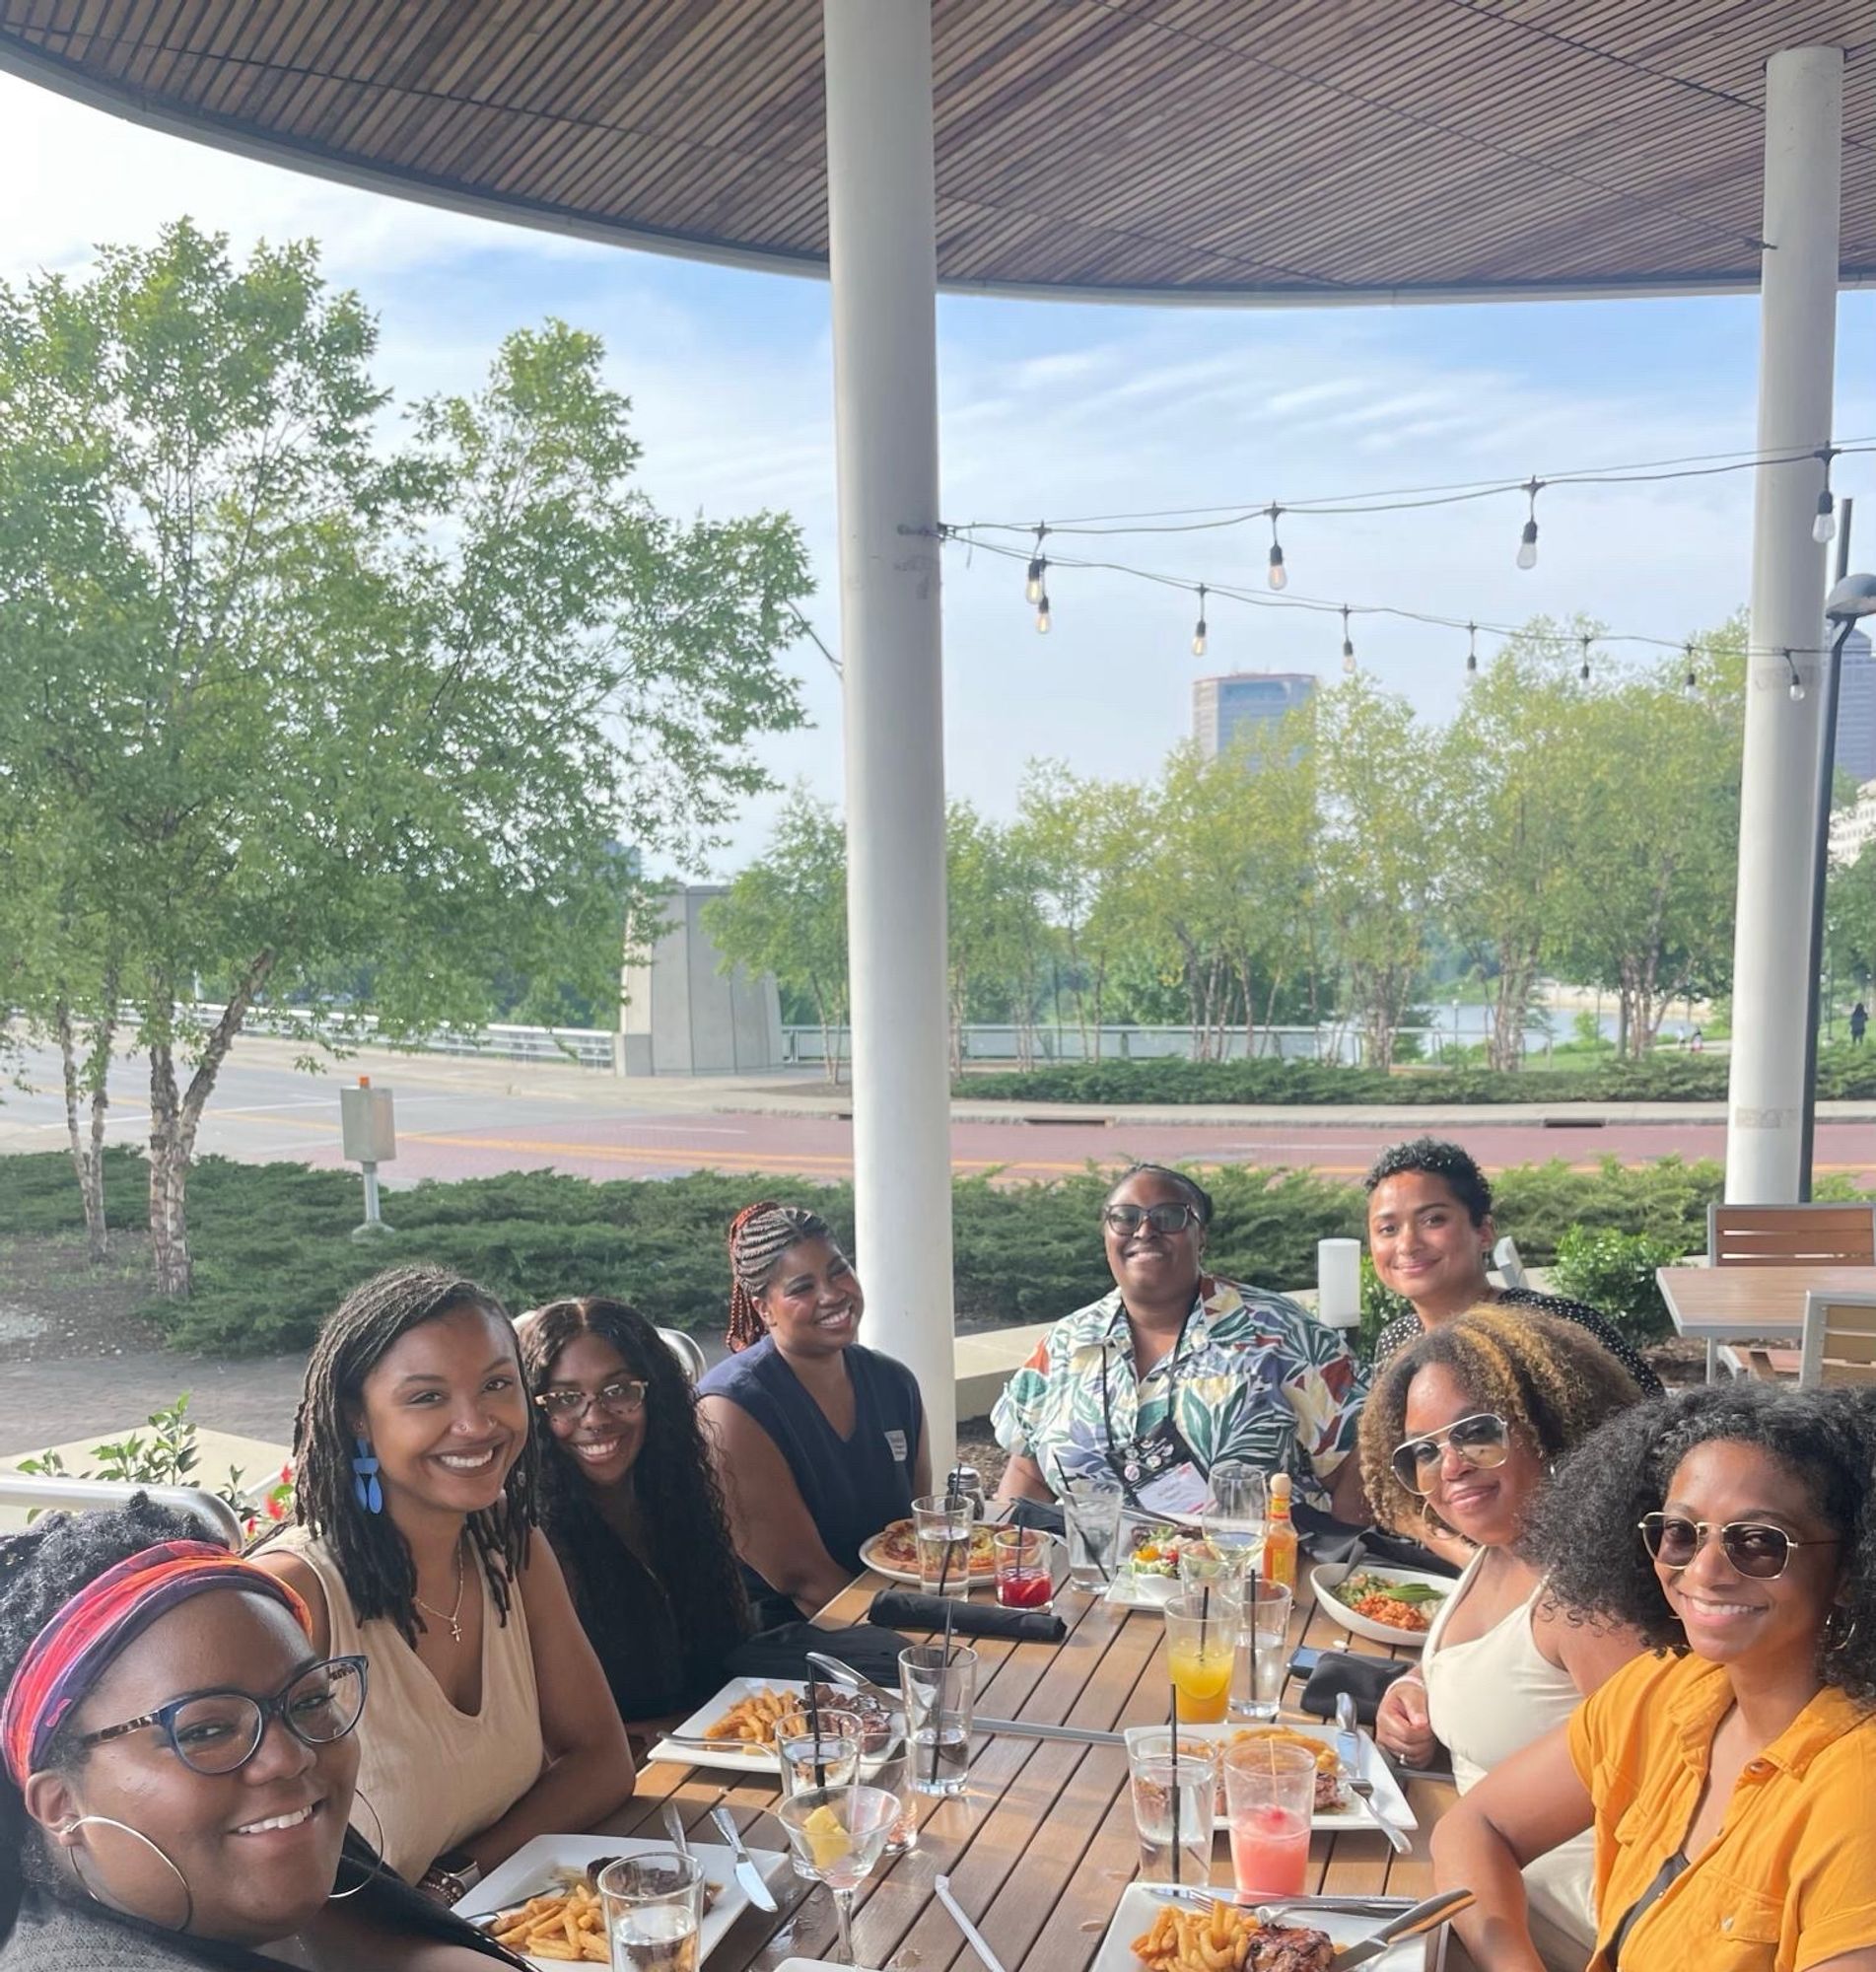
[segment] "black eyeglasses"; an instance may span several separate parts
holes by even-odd
[[[1773,1580],[1784,1574],[1793,1548],[1841,1545],[1841,1539],[1797,1539],[1775,1525],[1743,1521],[1716,1524],[1656,1512],[1646,1514],[1637,1524],[1644,1547],[1652,1560],[1670,1568],[1684,1568],[1692,1564],[1703,1543],[1716,1537],[1727,1561],[1739,1575],[1756,1580]]]
[[[1510,1428],[1505,1420],[1494,1413],[1470,1415],[1439,1431],[1401,1444],[1392,1451],[1390,1463],[1394,1475],[1407,1490],[1424,1497],[1429,1490],[1430,1478],[1448,1444],[1474,1468],[1489,1469],[1501,1465],[1509,1453]]]
[[[566,1387],[550,1389],[537,1395],[533,1400],[552,1419],[571,1421],[583,1416],[591,1405],[620,1417],[634,1417],[643,1409],[649,1384],[643,1379],[615,1379],[604,1384],[595,1392]]]
[[[368,1659],[361,1655],[335,1656],[308,1666],[272,1697],[262,1699],[236,1689],[220,1689],[186,1695],[138,1718],[82,1735],[74,1743],[84,1749],[149,1727],[161,1727],[175,1755],[192,1770],[207,1775],[230,1775],[244,1766],[259,1749],[269,1719],[278,1719],[302,1743],[315,1748],[345,1737],[357,1725],[366,1699]]]
[[[1116,1232],[1133,1233],[1145,1223],[1162,1234],[1174,1234],[1200,1220],[1199,1208],[1188,1202],[1166,1202],[1147,1207],[1131,1204],[1110,1205],[1104,1208],[1102,1216],[1105,1226]]]

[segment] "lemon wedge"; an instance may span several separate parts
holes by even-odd
[[[818,1870],[825,1870],[852,1852],[853,1844],[850,1835],[831,1806],[822,1804],[811,1811],[802,1821],[802,1831],[808,1839],[813,1866]]]

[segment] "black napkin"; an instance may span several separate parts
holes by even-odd
[[[871,1681],[892,1690],[899,1686],[899,1654],[911,1645],[909,1637],[869,1623],[828,1629],[801,1619],[750,1637],[729,1654],[725,1665],[728,1675],[808,1681],[825,1680],[826,1673],[806,1663],[805,1653],[813,1650],[835,1656]]]
[[[1373,1727],[1381,1696],[1392,1683],[1412,1667],[1405,1661],[1344,1652],[1326,1651],[1321,1654],[1299,1696],[1300,1709],[1314,1717],[1333,1719],[1338,1695],[1346,1691],[1355,1698],[1358,1723]]]
[[[1062,1619],[1047,1611],[1027,1611],[960,1600],[949,1603],[943,1598],[889,1588],[876,1594],[868,1614],[875,1622],[939,1633],[945,1628],[947,1606],[952,1612],[953,1634],[1025,1642],[1061,1643],[1069,1633]]]
[[[1314,1562],[1321,1564],[1349,1563],[1353,1567],[1365,1561],[1380,1567],[1404,1568],[1453,1579],[1462,1572],[1458,1566],[1418,1542],[1373,1527],[1354,1527],[1298,1499],[1291,1508],[1301,1543]]]

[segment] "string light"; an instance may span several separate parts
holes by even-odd
[[[1544,483],[1534,476],[1525,484],[1529,499],[1529,514],[1523,528],[1516,556],[1516,567],[1527,571],[1535,567],[1537,562],[1539,528],[1535,514],[1536,498]]]
[[[1782,652],[1789,675],[1787,690],[1788,696],[1793,703],[1802,703],[1806,696],[1806,689],[1801,675],[1794,662],[1791,650],[1787,648]]]
[[[1698,676],[1696,667],[1696,646],[1691,640],[1686,647],[1687,668],[1684,682],[1686,690],[1693,693],[1698,687]]]
[[[1206,606],[1207,587],[1201,583],[1198,588],[1198,614],[1191,646],[1192,656],[1202,658],[1207,654],[1208,627],[1206,617]]]
[[[1355,655],[1350,632],[1350,607],[1345,604],[1341,610],[1343,625],[1342,659],[1344,674],[1353,675],[1356,672]]]
[[[1479,669],[1477,650],[1477,623],[1467,624],[1469,638],[1468,653],[1466,663],[1467,680],[1468,684],[1476,682]]]
[[[1824,466],[1825,484],[1818,498],[1817,511],[1812,530],[1813,539],[1820,544],[1828,543],[1836,534],[1836,522],[1834,510],[1834,498],[1830,484],[1831,465],[1834,455],[1832,448],[1826,446],[1817,455]]]
[[[1035,550],[1028,564],[1025,591],[1025,600],[1032,605],[1038,605],[1045,600],[1047,560],[1044,550],[1047,528],[1043,526],[1037,526]]]
[[[1269,588],[1276,593],[1285,589],[1288,580],[1285,562],[1284,551],[1278,536],[1278,521],[1282,509],[1274,503],[1267,509],[1272,528],[1272,543],[1269,556],[1268,580]]]
[[[1592,639],[1590,635],[1586,634],[1581,637],[1581,661],[1579,670],[1579,680],[1586,683],[1590,680],[1591,669],[1589,655]]]
[[[1052,617],[1050,599],[1045,590],[1038,598],[1035,619],[1035,628],[1038,634],[1046,635],[1050,633],[1052,626]]]

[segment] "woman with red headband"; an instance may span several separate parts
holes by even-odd
[[[0,1546],[0,1972],[173,1972],[173,1968],[383,1967],[388,1972],[469,1972],[520,1962],[391,1875],[348,1829],[359,1748],[353,1733],[367,1698],[368,1666],[357,1656],[323,1656],[312,1646],[304,1603],[281,1582],[199,1537],[195,1523],[138,1497],[125,1510],[81,1516],[52,1514]]]
[[[698,1386],[701,1415],[712,1433],[733,1539],[763,1618],[816,1613],[860,1572],[859,1545],[910,1511],[912,1499],[931,1492],[931,1463],[918,1381],[902,1364],[857,1344],[865,1300],[853,1268],[823,1220],[810,1211],[764,1201],[739,1212],[728,1235],[732,1279],[728,1359],[708,1373]]]

